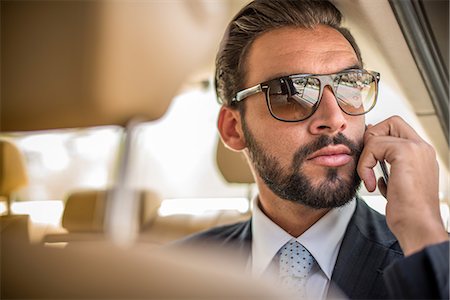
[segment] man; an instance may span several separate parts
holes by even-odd
[[[250,163],[259,191],[254,207],[252,219],[247,222],[216,228],[187,239],[183,243],[213,241],[226,245],[239,245],[249,258],[249,266],[255,276],[264,276],[272,271],[282,273],[296,264],[304,265],[297,275],[282,275],[282,285],[299,290],[299,295],[312,299],[324,299],[332,286],[337,285],[349,298],[428,297],[448,297],[448,237],[440,218],[438,194],[438,168],[434,150],[418,136],[414,130],[399,117],[392,117],[378,124],[366,126],[364,115],[375,105],[379,76],[376,72],[364,70],[360,51],[349,31],[341,27],[341,14],[331,3],[324,1],[254,1],[242,9],[231,22],[222,41],[216,60],[216,90],[222,105],[218,121],[218,128],[223,142],[232,150],[244,152]],[[373,170],[378,161],[386,161],[391,165],[388,184],[378,181],[378,187],[387,199],[386,218],[375,212],[355,195],[361,180],[369,191],[374,191],[377,183]],[[296,262],[288,261],[287,248],[298,253]],[[421,269],[420,275],[407,276]]]

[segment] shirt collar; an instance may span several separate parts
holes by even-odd
[[[299,237],[295,239],[302,244],[312,255],[329,280],[331,280],[332,274],[342,240],[348,224],[356,208],[356,201],[354,199],[344,206],[332,209]],[[293,237],[268,218],[261,210],[258,205],[258,197],[253,198],[252,235],[252,271],[255,276],[261,276],[265,271],[280,248]]]

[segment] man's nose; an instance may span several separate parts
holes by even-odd
[[[323,91],[321,100],[319,106],[315,112],[311,117],[309,125],[309,130],[311,134],[324,134],[333,135],[344,130],[347,126],[347,120],[345,114],[338,105],[337,100],[331,87],[327,85]]]

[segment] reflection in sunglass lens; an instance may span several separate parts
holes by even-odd
[[[301,92],[299,93],[302,100],[314,105],[317,100],[318,100],[320,92],[320,82],[317,78],[309,77],[304,77],[306,78],[294,79],[293,82],[294,88]]]
[[[309,102],[302,99],[299,94],[295,94],[290,96],[287,94],[270,94],[269,97],[270,100],[269,107],[273,115],[280,119],[287,120],[298,120],[306,118],[312,110],[312,104]]]
[[[342,110],[349,114],[354,115],[361,114],[368,111],[374,106],[376,93],[376,79],[372,74],[364,72],[350,72],[341,75],[339,82],[336,88],[336,96],[339,101],[339,104]]]
[[[281,88],[278,88],[269,86],[267,93],[269,100],[269,107],[273,115],[284,120],[299,120],[307,118],[314,110],[319,98],[320,90],[320,82],[318,79],[311,77],[305,77],[296,79],[283,81]]]

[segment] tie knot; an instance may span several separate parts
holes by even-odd
[[[291,277],[306,278],[312,267],[314,262],[314,258],[305,247],[295,240],[293,239],[288,242],[280,249],[279,253],[279,257],[280,277]]]

